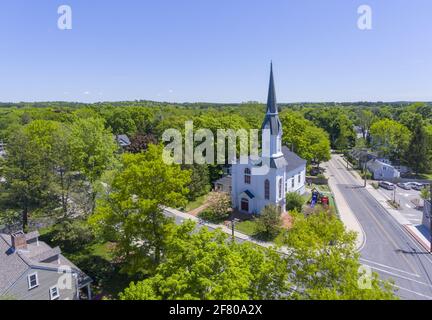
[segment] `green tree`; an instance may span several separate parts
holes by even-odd
[[[327,133],[322,129],[314,126],[310,126],[307,130],[306,134],[310,142],[309,146],[311,155],[311,160],[319,167],[320,163],[331,160],[330,146],[330,142]]]
[[[72,151],[79,171],[84,175],[90,184],[90,191],[88,193],[90,212],[94,211],[95,202],[97,194],[95,186],[96,181],[101,177],[104,171],[110,168],[114,160],[114,153],[118,148],[114,140],[112,133],[104,127],[103,119],[95,118],[89,118],[87,119],[77,119],[71,126],[70,139]]]
[[[431,167],[431,159],[430,155],[431,153],[432,147],[428,138],[427,133],[425,127],[421,120],[415,127],[412,132],[411,139],[407,151],[406,156],[406,160],[409,166],[413,168],[416,175],[417,175],[421,172],[427,172]]]
[[[429,187],[425,187],[421,189],[420,195],[423,200],[430,200],[431,198],[430,192],[430,188]]]
[[[14,132],[10,136],[7,147],[7,156],[2,166],[1,176],[6,180],[1,185],[0,201],[3,208],[19,210],[22,214],[21,220],[23,230],[27,229],[29,216],[33,211],[48,207],[53,204],[55,197],[52,186],[54,174],[52,164],[53,149],[52,148],[54,135],[49,134],[53,131],[58,129],[58,123],[51,121],[35,121],[26,126],[19,128]]]
[[[282,228],[281,212],[279,208],[273,205],[269,205],[264,207],[259,216],[256,220],[256,229],[260,234],[262,236],[268,239],[272,239],[278,235]]]
[[[339,150],[348,148],[354,145],[356,137],[353,126],[353,122],[349,118],[344,110],[340,108],[320,108],[318,109],[310,109],[305,111],[305,118],[310,120],[329,134],[332,148],[339,149]]]
[[[335,215],[322,212],[305,217],[301,214],[293,214],[294,221],[291,230],[285,234],[284,244],[292,248],[292,252],[288,257],[288,263],[291,268],[293,282],[299,290],[292,297],[299,299],[374,299],[394,299],[394,289],[389,281],[381,282],[374,272],[368,279],[360,268],[359,255],[355,249],[355,240],[356,236],[354,233],[345,231],[343,224]],[[358,283],[367,284],[367,291]],[[363,283],[363,279],[368,280]]]
[[[315,126],[309,121],[304,119],[301,114],[290,111],[281,112],[280,118],[283,126],[284,133],[283,138],[283,144],[290,148],[290,149],[309,162],[315,161],[319,166],[319,163],[330,159],[330,142],[327,133],[322,129]]]
[[[165,261],[158,267],[154,276],[138,283],[133,283],[120,295],[120,299],[127,300],[161,299],[165,300],[182,299],[188,300],[241,299],[245,300],[254,299],[275,299],[285,295],[288,290],[288,269],[285,261],[280,255],[269,249],[261,248],[251,244],[239,244],[228,242],[228,236],[219,230],[211,232],[204,228],[196,229],[195,223],[187,222],[177,228],[166,250]]]
[[[296,192],[291,192],[286,194],[286,210],[290,211],[295,210],[299,212],[301,212],[304,202],[305,202],[302,196]]]
[[[166,165],[162,160],[162,147],[150,145],[147,152],[138,154],[124,154],[122,160],[122,168],[115,176],[106,198],[99,201],[96,212],[88,220],[99,236],[117,242],[115,253],[117,257],[123,261],[123,270],[130,274],[138,272],[143,273],[151,272],[160,262],[164,248],[170,236],[173,225],[172,220],[164,215],[161,205],[176,207],[185,205],[187,191],[186,187],[190,180],[190,171],[182,170],[179,165]]]
[[[192,165],[182,165],[182,169],[189,170],[191,171],[191,181],[188,186],[189,190],[188,199],[189,201],[193,201],[200,196],[207,194],[210,190],[210,185],[209,170],[207,165],[194,164]]]
[[[125,134],[129,136],[133,135],[137,132],[137,128],[134,120],[128,108],[114,108],[111,112],[109,116],[107,117],[106,124],[111,128],[114,135]]]
[[[360,109],[358,113],[358,124],[362,131],[363,139],[367,140],[369,131],[372,124],[374,120],[374,115],[371,110],[365,109]]]
[[[387,157],[393,160],[400,160],[405,153],[408,148],[409,143],[411,136],[409,129],[405,126],[401,124],[396,121],[388,119],[384,119],[375,122],[371,127],[371,142],[374,149],[379,151],[382,156]]]

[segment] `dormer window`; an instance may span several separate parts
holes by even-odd
[[[244,180],[245,184],[251,184],[251,170],[248,168],[247,167],[244,171]]]
[[[38,280],[38,278],[37,273],[33,273],[28,275],[28,286],[29,290],[34,288],[38,286],[39,285]]]

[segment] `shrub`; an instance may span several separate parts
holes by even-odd
[[[207,209],[198,214],[198,217],[203,220],[213,223],[219,223],[227,219],[229,215],[230,214],[225,214],[221,215],[214,211],[210,209]]]
[[[224,221],[228,218],[231,210],[231,200],[229,195],[225,193],[214,193],[209,200],[210,204],[208,208],[199,214],[199,217],[204,220],[217,223]]]
[[[282,222],[280,209],[273,205],[268,205],[262,210],[260,215],[256,220],[256,228],[259,234],[265,238],[270,239],[276,237],[279,233],[282,227]]]
[[[304,200],[302,196],[295,192],[291,192],[286,194],[286,210],[289,211],[296,210],[300,212],[302,209],[304,202]]]

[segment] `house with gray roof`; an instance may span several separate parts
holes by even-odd
[[[62,255],[59,247],[52,248],[44,242],[39,240],[39,235],[38,231],[25,234],[24,232],[20,231],[9,235],[0,233],[0,299],[33,300],[66,300],[91,299],[91,289],[90,287],[92,280],[70,261]]]
[[[400,178],[400,171],[387,160],[385,159],[373,159],[366,163],[366,167],[372,175],[374,179],[379,180],[392,180]]]
[[[124,134],[121,134],[116,136],[116,140],[119,146],[123,148],[125,148],[131,145],[131,142],[128,136]]]

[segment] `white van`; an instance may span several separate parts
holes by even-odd
[[[395,189],[395,185],[393,183],[385,181],[380,181],[379,184],[379,186],[385,189],[389,190],[393,190]]]

